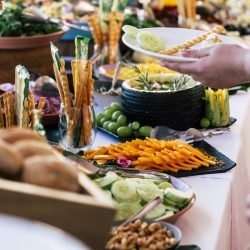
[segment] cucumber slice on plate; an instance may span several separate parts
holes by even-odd
[[[122,202],[117,205],[117,209],[116,220],[124,220],[128,218],[138,212],[142,207],[139,203],[129,202]]]
[[[140,197],[145,201],[150,201],[158,196],[162,198],[163,198],[163,191],[158,188],[157,185],[152,182],[148,182],[150,181],[143,183],[138,183],[136,190]]]
[[[165,206],[162,204],[160,204],[157,206],[148,213],[146,214],[145,218],[148,219],[153,219],[157,218],[161,216],[165,213]]]
[[[173,211],[175,213],[179,211],[179,208],[167,205],[164,205],[167,212],[168,211]]]
[[[121,201],[130,201],[137,200],[138,198],[138,197],[135,186],[131,184],[132,183],[126,180],[117,180],[112,186],[111,191],[116,200]]]
[[[193,195],[193,193],[191,192],[186,193],[176,189],[170,188],[166,188],[164,192],[164,197],[167,199],[180,204],[186,204],[192,199]]]
[[[163,216],[157,218],[157,220],[159,220],[166,219],[166,218],[171,216],[175,214],[174,213],[173,211],[167,211],[163,214],[165,215],[161,215]]]
[[[159,184],[158,185],[159,188],[165,190],[167,188],[176,188],[169,182],[165,181],[163,182],[162,182]]]
[[[104,188],[113,183],[118,179],[118,175],[114,172],[108,172],[105,176],[100,183],[100,187]]]
[[[164,204],[168,206],[173,207],[177,209],[183,209],[181,208],[185,207],[186,204],[178,203],[168,199],[164,196]]]
[[[139,46],[144,49],[147,50],[155,52],[158,52],[165,49],[165,42],[160,38],[152,33],[148,31],[140,31],[136,36],[136,40]]]
[[[131,36],[131,37],[136,38],[137,35],[139,31],[139,29],[133,26],[129,25],[124,25],[122,28],[123,31]]]

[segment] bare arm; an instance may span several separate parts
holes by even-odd
[[[223,88],[235,86],[239,84],[244,83],[250,81],[250,49],[246,49],[241,47],[237,45],[224,44],[214,46],[200,49],[186,50],[182,52],[183,56],[188,57],[195,57],[200,59],[194,62],[177,62],[163,61],[160,63],[164,66],[182,73],[188,74],[192,76],[195,80],[199,81],[205,85],[216,88]]]

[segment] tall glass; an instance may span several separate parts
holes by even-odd
[[[64,106],[62,105],[60,110],[59,119],[59,132],[61,140],[61,144],[64,146],[67,151],[74,153],[79,153],[79,152],[87,149],[91,146],[94,141],[96,133],[96,122],[95,115],[93,107],[88,105],[84,105],[79,109],[75,108],[71,108],[70,112],[65,110]]]

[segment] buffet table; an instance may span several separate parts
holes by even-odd
[[[248,192],[250,193],[250,167],[248,163],[248,152],[250,152],[250,93],[245,93],[241,92],[231,97],[230,103],[231,111],[231,116],[237,118],[237,122],[231,126],[231,131],[226,134],[207,139],[207,142],[216,148],[221,152],[236,162],[237,166],[230,171],[225,173],[208,175],[204,175],[182,178],[182,180],[191,185],[196,195],[196,201],[193,207],[175,223],[182,230],[183,236],[182,244],[196,244],[203,250],[210,250],[247,249],[250,245],[250,238],[248,237],[250,232],[250,225],[248,225],[245,216],[245,199]],[[93,147],[117,142],[116,139],[100,131],[98,131]],[[96,96],[95,109],[97,113],[105,106],[105,102],[109,103],[116,99],[113,97],[100,100]]]

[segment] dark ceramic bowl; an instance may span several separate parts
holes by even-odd
[[[203,113],[204,105],[204,88],[200,83],[196,83],[191,87],[184,90],[174,91],[150,91],[140,90],[130,87],[129,80],[123,82],[122,89],[121,102],[125,113],[130,120],[136,120],[143,124],[154,126],[164,125],[177,130],[185,130],[191,127],[199,127],[199,123]]]

